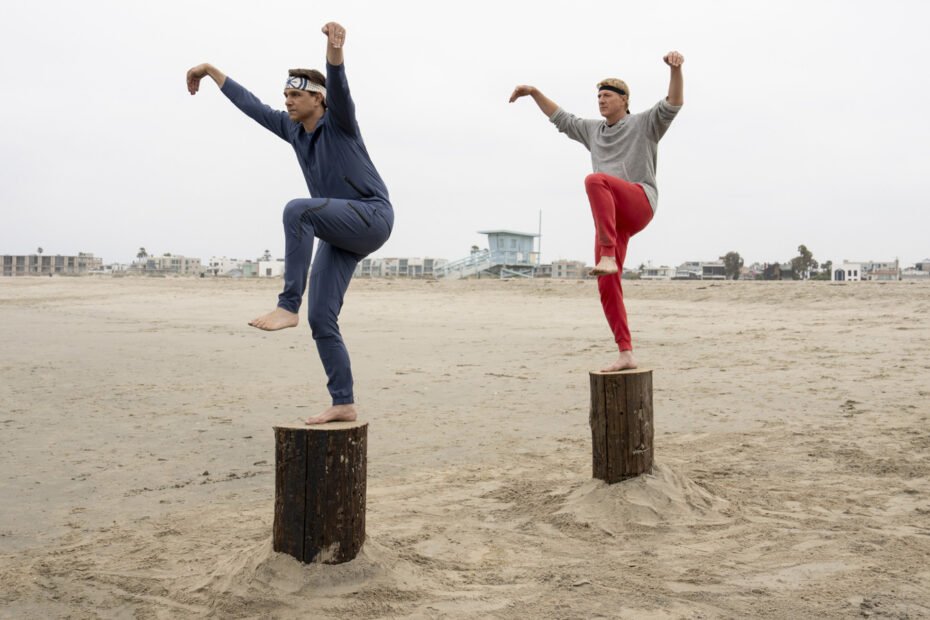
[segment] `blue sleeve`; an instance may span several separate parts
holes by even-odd
[[[355,105],[351,97],[347,80],[345,74],[344,64],[338,65],[332,65],[327,62],[326,97],[327,111],[331,114],[339,128],[350,136],[357,137],[360,133],[355,113]]]
[[[275,110],[261,101],[245,88],[227,76],[221,91],[237,107],[248,116],[273,133],[284,140],[289,141],[289,131],[293,124],[286,112]]]

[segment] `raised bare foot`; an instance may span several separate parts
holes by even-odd
[[[251,326],[267,331],[274,331],[297,326],[299,321],[298,314],[288,311],[278,306],[271,312],[254,319],[248,323]]]
[[[635,359],[633,356],[632,351],[626,350],[628,351],[621,351],[616,362],[607,367],[602,369],[602,372],[614,372],[629,369],[634,369],[638,367]]]
[[[618,273],[618,269],[615,258],[610,256],[602,256],[597,264],[589,273],[589,275],[596,276],[610,275]]]
[[[354,404],[344,404],[340,405],[333,405],[321,414],[311,417],[306,420],[307,425],[321,424],[333,421],[355,421],[357,417],[357,411]]]

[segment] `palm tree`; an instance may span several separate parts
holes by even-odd
[[[136,257],[141,260],[147,258],[148,254],[145,248],[144,247],[140,247]]]
[[[264,261],[270,261],[272,258],[270,251],[267,248],[264,252],[262,259]]]

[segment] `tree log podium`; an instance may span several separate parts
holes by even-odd
[[[591,404],[589,420],[592,432],[593,476],[611,484],[646,473],[651,473],[653,465],[653,435],[652,371],[636,369],[616,372],[590,372]]]
[[[325,424],[308,426],[302,423],[291,423],[275,426],[275,499],[273,533],[273,551],[289,554],[304,563],[340,564],[354,559],[365,541],[367,450],[367,422],[332,422]]]

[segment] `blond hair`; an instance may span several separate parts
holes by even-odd
[[[625,81],[615,78],[607,78],[602,80],[597,84],[597,88],[600,89],[605,86],[609,86],[623,91],[627,97],[627,108],[626,112],[629,113],[629,101],[630,91]]]

